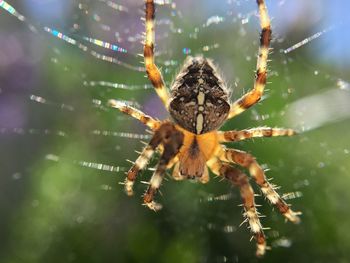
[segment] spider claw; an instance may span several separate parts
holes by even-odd
[[[126,193],[128,196],[132,196],[134,194],[133,189],[134,181],[133,181],[126,179],[124,184],[125,186],[124,188]]]
[[[146,206],[150,209],[156,212],[162,209],[162,205],[161,204],[154,201],[149,202],[142,204]]]
[[[298,216],[302,214],[301,212],[294,212],[293,210],[289,209],[288,209],[286,213],[282,214],[286,217],[286,219],[295,224],[299,224],[301,221],[300,217]]]
[[[134,194],[133,190],[126,190],[127,197],[128,196],[133,196]]]
[[[266,243],[261,243],[263,244],[257,244],[256,256],[259,257],[265,256],[264,255],[265,253],[267,248]]]

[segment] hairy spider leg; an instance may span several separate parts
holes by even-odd
[[[215,157],[209,160],[207,164],[215,175],[221,176],[225,178],[233,184],[239,188],[240,192],[243,202],[245,222],[247,221],[249,225],[250,229],[253,234],[257,244],[256,255],[259,256],[264,256],[266,249],[266,242],[265,237],[261,223],[260,224],[259,214],[256,208],[254,194],[254,192],[249,182],[248,176],[236,168],[231,167],[227,164],[223,164],[218,158]]]
[[[156,211],[162,208],[162,206],[154,201],[154,196],[158,190],[162,182],[167,167],[173,158],[175,158],[179,151],[179,150],[183,143],[184,136],[182,132],[176,129],[174,125],[169,122],[164,122],[155,133],[152,139],[158,143],[163,145],[163,152],[159,160],[156,170],[152,176],[150,181],[149,186],[144,196],[144,204],[154,211]]]
[[[127,173],[127,176],[124,183],[126,192],[129,196],[133,195],[133,186],[137,177],[138,173],[146,167],[153,154],[160,142],[159,142],[153,137],[148,145],[144,148],[142,152],[135,162],[133,166],[131,167]],[[156,120],[142,112],[120,101],[114,100],[109,100],[109,104],[111,107],[119,109],[122,112],[133,117],[138,120],[142,123],[146,125],[154,131],[161,125],[161,122]]]
[[[143,112],[128,105],[123,102],[116,100],[112,100],[114,99],[108,101],[108,105],[111,107],[115,108],[126,114],[131,116],[147,126],[154,131],[155,130],[160,126],[161,122],[144,113]]]
[[[284,200],[280,196],[275,190],[276,186],[271,185],[267,179],[263,170],[252,155],[245,152],[234,149],[224,149],[223,147],[223,152],[220,157],[221,160],[234,163],[248,169],[250,174],[254,179],[264,195],[270,202],[278,208],[279,212],[285,216],[285,218],[294,223],[299,223],[300,219],[298,215],[302,213],[298,212],[294,212]]]
[[[218,131],[218,138],[220,143],[225,142],[233,142],[240,141],[252,138],[261,137],[267,137],[288,136],[292,136],[298,134],[292,129],[277,128],[263,127],[258,127],[260,128],[255,128],[242,130],[220,131]]]
[[[153,155],[155,150],[159,143],[155,140],[152,137],[152,139],[148,145],[144,148],[142,152],[133,165],[129,170],[127,173],[127,176],[125,180],[125,190],[128,196],[132,196],[133,194],[133,186],[140,171],[142,171],[148,165],[149,161]]]
[[[253,89],[234,102],[231,106],[230,112],[228,116],[228,119],[232,118],[241,113],[255,104],[261,99],[266,84],[267,72],[267,62],[272,31],[271,32],[270,20],[264,0],[257,0],[258,7],[260,16],[260,25],[262,30],[261,32],[257,63],[255,80]]]
[[[145,26],[146,34],[145,38],[144,49],[144,59],[146,71],[148,77],[155,89],[158,95],[167,109],[168,109],[169,97],[169,93],[166,87],[161,73],[154,61],[154,54],[155,32],[154,28],[155,26],[155,6],[153,0],[146,0],[145,7],[145,19],[146,17]]]

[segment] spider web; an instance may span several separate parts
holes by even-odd
[[[141,197],[146,185],[139,182],[135,187],[135,195],[132,199],[125,196],[121,182],[130,164],[127,159],[134,160],[150,136],[142,125],[105,105],[111,98],[125,101],[159,119],[168,118],[167,114],[146,78],[141,62],[143,25],[141,19],[143,12],[142,1],[110,0],[82,1],[0,1],[0,114],[1,172],[1,209],[3,217],[0,232],[2,239],[1,262],[111,262],[256,262],[253,242],[245,225],[239,226],[243,218],[239,192],[215,177],[206,185],[175,181],[168,177],[157,198],[165,207],[156,214],[141,207]],[[261,103],[224,125],[223,130],[267,126],[292,127],[305,132],[294,138],[276,138],[251,141],[228,146],[252,152],[267,171],[267,176],[271,178],[295,209],[303,212],[302,225],[284,224],[283,219],[262,197],[256,197],[260,212],[266,216],[261,222],[270,229],[265,231],[272,249],[265,257],[266,262],[329,262],[346,262],[350,241],[347,205],[350,142],[347,137],[349,112],[349,37],[344,35],[349,21],[340,4],[332,6],[324,1],[287,1],[267,2],[272,21],[274,36],[267,90]],[[232,97],[237,98],[252,87],[258,44],[259,25],[254,1],[198,1],[158,1],[157,3],[156,60],[161,68],[168,86],[187,55],[202,54],[215,60],[232,89]],[[141,181],[148,181],[158,158],[154,158],[150,167],[141,177]]]

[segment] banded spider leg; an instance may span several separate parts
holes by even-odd
[[[259,11],[260,19],[261,32],[257,63],[255,80],[253,89],[234,102],[231,106],[230,112],[228,118],[229,119],[234,117],[241,113],[255,104],[260,100],[263,94],[266,83],[267,75],[267,65],[269,49],[271,38],[272,33],[270,24],[270,20],[264,0],[257,0],[258,7]]]
[[[257,244],[256,255],[260,257],[265,254],[266,248],[266,241],[262,226],[259,218],[260,216],[256,208],[255,200],[254,196],[254,192],[249,182],[248,176],[238,169],[231,166],[227,164],[222,163],[218,158],[214,157],[207,163],[213,173],[226,179],[234,185],[238,187],[243,201],[244,213],[244,217],[246,218],[243,222],[248,222],[251,233],[252,232]]]
[[[234,163],[239,165],[245,168],[247,168],[264,195],[273,205],[277,207],[280,213],[285,216],[285,218],[294,223],[299,223],[300,221],[299,215],[302,213],[298,212],[294,212],[278,193],[275,191],[276,187],[270,184],[265,175],[264,171],[252,155],[240,150],[232,149],[228,149],[222,148],[222,151],[220,155],[220,159],[226,162]]]

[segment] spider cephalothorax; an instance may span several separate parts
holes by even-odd
[[[264,254],[266,249],[265,236],[259,218],[254,199],[254,192],[248,180],[248,176],[229,164],[233,164],[246,168],[261,190],[264,196],[290,221],[296,223],[300,221],[298,213],[293,211],[276,191],[274,186],[269,183],[262,168],[251,154],[238,150],[225,148],[221,143],[240,141],[255,137],[290,136],[295,134],[294,130],[262,127],[245,130],[218,131],[219,127],[227,120],[241,113],[259,101],[262,95],[266,84],[267,69],[267,60],[271,35],[270,22],[264,0],[257,0],[260,17],[261,32],[260,43],[255,80],[253,89],[231,104],[229,100],[229,92],[212,62],[200,56],[196,57],[189,57],[171,87],[171,97],[166,88],[161,74],[154,61],[154,16],[155,10],[153,0],[146,0],[146,35],[144,47],[144,60],[147,74],[157,93],[174,120],[158,121],[138,110],[116,100],[110,100],[110,105],[135,118],[149,127],[153,132],[153,137],[128,172],[125,184],[125,188],[128,195],[133,195],[133,185],[139,172],[144,169],[155,151],[161,152],[161,156],[143,199],[145,205],[154,210],[159,210],[162,206],[154,201],[154,196],[160,187],[166,170],[173,167],[173,176],[175,180],[190,179],[197,179],[204,184],[209,181],[208,168],[215,174],[224,178],[239,188],[243,200],[244,214],[257,243],[256,255],[260,256]]]

